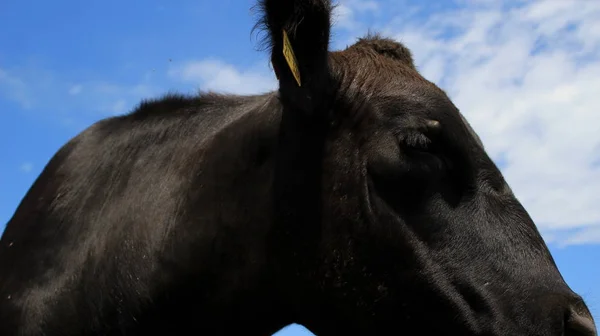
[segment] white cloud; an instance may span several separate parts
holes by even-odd
[[[338,2],[333,15],[334,23],[336,27],[353,31],[360,29],[362,26],[362,22],[360,19],[360,15],[367,13],[377,13],[380,9],[380,3],[372,0],[342,0]]]
[[[502,170],[516,195],[523,203],[546,236],[563,244],[599,242],[600,212],[598,191],[600,187],[600,115],[597,110],[600,79],[600,2],[586,2],[550,1],[522,2],[514,6],[500,6],[484,1],[432,15],[425,21],[393,21],[384,29],[413,50],[417,64],[426,77],[444,88],[480,135],[490,155],[498,162],[502,162]]]
[[[573,233],[569,235],[563,239],[559,240],[558,246],[563,247],[573,245],[582,245],[591,243],[596,244],[600,241],[600,226],[595,226],[597,227],[592,227]]]
[[[243,94],[251,94],[267,92],[276,88],[276,79],[274,73],[266,73],[255,70],[242,71],[230,65],[218,60],[212,59],[206,59],[208,60],[192,61],[182,65],[173,67],[169,72],[170,76],[184,81],[196,83],[203,90],[212,90],[220,92]]]

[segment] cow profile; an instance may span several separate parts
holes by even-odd
[[[409,50],[397,41],[371,33],[344,50],[330,51],[331,0],[262,0],[259,4],[262,16],[259,25],[279,84],[278,91],[246,96],[206,93],[188,96],[173,94],[140,103],[131,113],[101,120],[74,137],[53,156],[20,203],[0,240],[0,336],[116,335],[236,335],[267,336],[292,323],[300,323],[318,335],[429,335],[596,336],[594,321],[582,298],[567,286],[537,228],[485,150],[483,144],[445,92],[419,74]]]

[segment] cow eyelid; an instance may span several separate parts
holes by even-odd
[[[407,128],[401,128],[396,132],[396,136],[400,144],[405,148],[425,151],[430,151],[437,135],[441,132],[441,124],[439,121],[432,119],[423,119]]]

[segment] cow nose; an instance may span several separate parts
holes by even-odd
[[[564,336],[597,336],[597,331],[592,317],[586,306],[582,303],[572,306],[569,310],[565,318],[565,325]]]

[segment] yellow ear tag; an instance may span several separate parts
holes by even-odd
[[[301,86],[300,72],[297,64],[297,60],[291,45],[291,43],[285,30],[283,30],[283,53],[286,60],[290,69],[296,80],[299,86]]]

